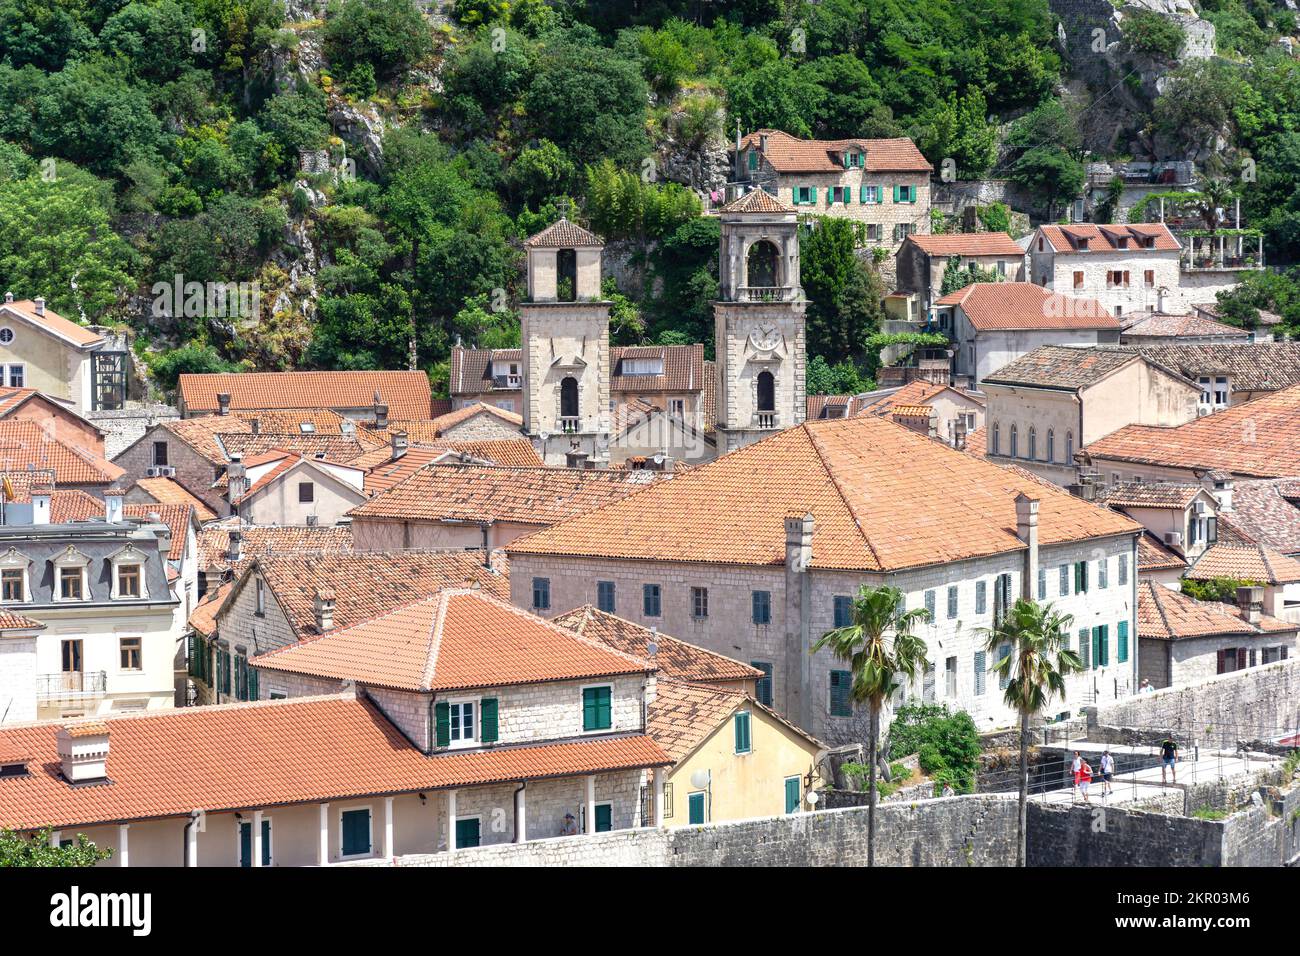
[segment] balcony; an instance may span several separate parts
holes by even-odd
[[[1263,234],[1246,231],[1230,231],[1211,236],[1207,234],[1187,236],[1183,237],[1184,246],[1180,264],[1181,269],[1186,272],[1252,270],[1262,270],[1264,266]]]
[[[517,374],[509,374],[505,375],[494,375],[492,378],[492,385],[493,389],[507,389],[516,390],[522,387],[522,376]]]
[[[566,434],[574,434],[580,431],[581,420],[579,416],[562,416],[559,418],[560,430]]]
[[[796,301],[796,289],[792,287],[746,286],[737,287],[737,301],[744,302],[771,302]]]
[[[42,701],[65,700],[82,700],[89,698],[102,696],[106,690],[106,672],[68,671],[37,676],[37,698]]]
[[[761,411],[754,414],[753,427],[761,429],[773,429],[777,428],[777,416],[775,412],[771,411]]]

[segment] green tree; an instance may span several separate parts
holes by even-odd
[[[75,841],[66,846],[51,845],[51,828],[46,828],[30,835],[25,835],[9,830],[0,830],[0,867],[88,867],[112,856],[112,849],[98,847],[83,834],[78,834]]]
[[[993,269],[985,269],[973,263],[968,267],[962,267],[960,257],[952,256],[946,262],[941,285],[941,295],[946,295],[964,288],[969,285],[980,282],[1000,282],[1003,278]]]
[[[831,365],[847,359],[859,359],[864,355],[866,339],[879,328],[881,318],[880,303],[885,291],[877,271],[857,255],[855,230],[852,222],[841,218],[821,217],[813,229],[801,237],[801,282],[807,303],[806,322],[809,354],[824,356]]]
[[[950,712],[945,704],[908,703],[896,710],[888,732],[888,748],[891,759],[916,753],[922,755],[921,770],[935,778],[937,785],[950,784],[957,793],[973,793],[981,750],[978,728],[969,714],[963,711]]]
[[[1086,178],[1086,171],[1081,163],[1059,148],[1044,146],[1027,150],[1014,162],[1010,178],[1043,198],[1047,202],[1049,218],[1057,207],[1072,200],[1080,194]]]
[[[828,632],[815,642],[812,651],[829,648],[835,657],[849,665],[851,676],[850,700],[869,707],[868,760],[868,866],[874,866],[875,811],[877,794],[876,771],[880,730],[880,714],[885,702],[898,689],[900,677],[910,682],[928,664],[925,642],[912,632],[914,627],[930,618],[925,609],[904,610],[904,595],[900,589],[888,586],[873,588],[864,585],[853,602],[851,623]]]
[[[1028,753],[1031,717],[1042,712],[1054,696],[1065,697],[1065,676],[1082,670],[1081,660],[1068,647],[1068,631],[1073,622],[1071,615],[1055,611],[1051,604],[1041,604],[1022,598],[1003,611],[1002,617],[993,628],[980,629],[988,653],[997,657],[991,670],[1005,687],[1004,700],[1007,706],[1017,711],[1020,717],[1020,775],[1018,821],[1017,866],[1025,866],[1028,784]]]
[[[988,121],[986,100],[982,92],[974,88],[959,98],[954,94],[931,109],[922,120],[919,145],[923,153],[938,167],[945,159],[955,160],[959,178],[978,178],[992,166],[996,158],[998,136],[997,127]]]
[[[331,62],[340,64],[350,75],[359,64],[369,64],[378,79],[389,79],[418,62],[432,50],[432,40],[428,24],[411,0],[343,0],[331,10],[325,26],[325,51]]]
[[[180,374],[197,373],[233,372],[242,370],[239,364],[225,360],[212,345],[189,343],[181,347],[155,355],[147,356],[146,361],[155,382],[162,391],[169,393],[175,392]]]

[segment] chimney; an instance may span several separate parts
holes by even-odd
[[[964,416],[960,416],[954,420],[953,431],[953,445],[956,450],[965,450],[967,439],[967,428]]]
[[[246,489],[246,473],[241,452],[232,452],[230,461],[227,466],[228,488],[228,500],[233,509],[238,498],[242,496]]]
[[[1156,313],[1164,313],[1164,308],[1166,288],[1167,287],[1161,286],[1157,289],[1157,300]]]
[[[403,457],[407,452],[409,443],[406,431],[395,431],[390,434],[390,445],[391,451],[390,458],[395,461]]]
[[[255,418],[250,421],[251,434],[255,436],[260,435],[260,419]]]
[[[931,406],[928,418],[927,427],[927,436],[931,439],[937,439],[939,434],[938,421],[938,410]]]
[[[231,396],[227,393],[221,393],[217,394],[218,410],[217,414],[221,416],[228,416],[230,411]]]
[[[14,294],[10,291],[5,292],[5,303],[12,303],[14,300]]]
[[[799,573],[806,571],[810,565],[814,519],[812,512],[801,515],[795,513],[787,514],[784,520],[786,535],[786,566],[788,571]]]
[[[52,482],[43,480],[32,484],[31,490],[32,512],[32,525],[49,525],[51,515],[51,498],[54,487]]]
[[[111,524],[123,522],[124,491],[121,487],[114,485],[105,491],[105,522]]]
[[[336,604],[335,593],[331,588],[317,588],[314,599],[314,606],[316,625],[319,632],[323,633],[333,628],[333,618]]]
[[[768,137],[768,133],[760,133],[759,139],[760,147],[760,153],[765,155],[767,147]]]
[[[87,723],[67,725],[60,728],[56,735],[56,745],[61,764],[61,771],[65,781],[72,785],[106,782],[108,778],[107,762],[109,753],[109,729],[107,723],[95,721]]]
[[[1024,562],[1021,596],[1026,599],[1033,600],[1039,570],[1038,523],[1039,500],[1020,493],[1015,500],[1017,523],[1017,535],[1027,546]]]
[[[378,395],[376,395],[376,400],[373,411],[374,417],[374,427],[377,429],[386,429],[388,426],[389,409],[387,405],[378,401]]]
[[[1240,615],[1248,624],[1257,625],[1261,622],[1263,604],[1264,588],[1256,586],[1243,586],[1236,589],[1236,600]]]
[[[34,301],[34,310],[37,315],[43,316],[45,312],[45,298],[37,296]]]
[[[241,528],[232,528],[229,532],[226,554],[227,561],[233,564],[242,560],[243,556],[243,537]]]

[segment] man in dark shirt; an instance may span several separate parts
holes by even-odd
[[[1177,746],[1171,736],[1167,736],[1161,744],[1162,772],[1162,785],[1166,784],[1166,773],[1172,775],[1172,782],[1176,785],[1176,774]]]

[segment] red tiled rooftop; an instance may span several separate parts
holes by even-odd
[[[431,392],[427,375],[419,371],[300,371],[292,372],[190,373],[179,376],[178,392],[188,412],[217,412],[219,394],[229,394],[232,410],[283,409],[287,408],[368,409],[374,405],[376,392],[392,418],[424,418],[430,416]]]

